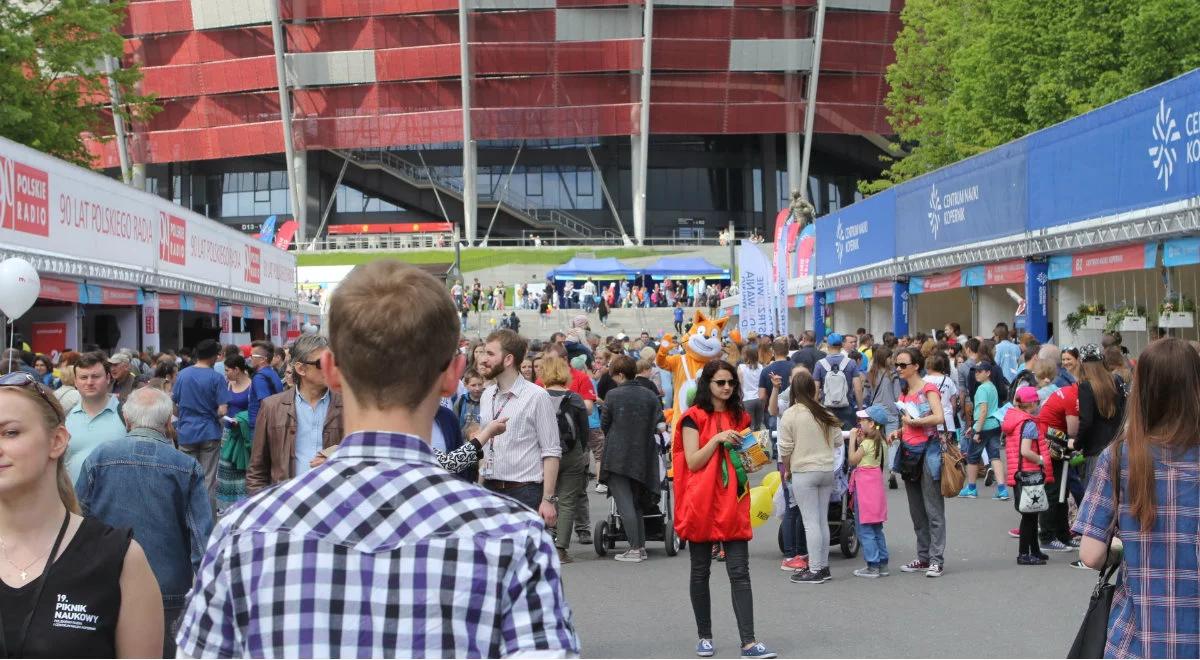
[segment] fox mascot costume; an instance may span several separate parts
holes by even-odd
[[[673,376],[673,407],[668,416],[668,423],[678,418],[691,404],[695,394],[696,383],[704,367],[710,360],[721,357],[723,352],[722,331],[728,319],[710,319],[697,309],[693,325],[682,338],[683,355],[672,355],[668,353],[675,347],[675,337],[672,333],[664,335],[656,356],[656,366],[670,371]]]

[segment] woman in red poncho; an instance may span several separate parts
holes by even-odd
[[[677,422],[672,447],[673,468],[675,484],[675,527],[680,538],[688,542],[691,560],[690,595],[700,640],[695,651],[699,657],[711,657],[713,653],[709,581],[714,544],[723,543],[727,559],[726,563],[741,642],[741,656],[752,658],[773,658],[777,656],[756,640],[753,627],[753,605],[748,563],[748,542],[752,537],[748,495],[740,492],[739,480],[724,443],[740,444],[740,431],[749,427],[750,418],[743,408],[735,367],[720,359],[708,362],[697,381],[695,400]]]

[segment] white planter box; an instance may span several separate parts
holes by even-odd
[[[1144,317],[1126,317],[1120,322],[1118,329],[1123,332],[1143,332],[1147,330],[1147,319]]]
[[[1160,314],[1159,319],[1158,326],[1162,328],[1191,328],[1195,326],[1194,312],[1172,312]]]
[[[1087,316],[1084,322],[1082,328],[1088,330],[1105,330],[1107,326],[1107,317],[1103,316]]]

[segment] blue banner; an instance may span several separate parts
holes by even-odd
[[[1030,229],[1043,229],[1076,221],[1159,205],[1200,195],[1200,70],[1192,72],[1058,125],[1029,136],[1029,191],[1031,200]]]
[[[918,294],[923,293],[925,277],[915,276],[910,278],[908,289],[910,294]]]
[[[813,296],[814,305],[812,309],[813,323],[813,329],[816,339],[816,344],[820,345],[824,339],[826,330],[825,321],[826,299],[825,292],[819,291],[814,291]]]
[[[1069,254],[1051,255],[1048,264],[1048,275],[1049,279],[1054,280],[1065,279],[1071,277],[1073,273],[1073,257]]]
[[[1044,343],[1049,340],[1048,275],[1048,263],[1027,261],[1025,265],[1025,290],[1024,294],[1026,306],[1025,330],[1033,335],[1039,342]]]
[[[889,189],[816,220],[816,273],[823,276],[888,260],[895,257],[896,227],[896,192]]]
[[[1200,238],[1183,238],[1165,241],[1163,245],[1164,249],[1163,265],[1169,267],[1191,265],[1200,263]]]
[[[893,316],[893,322],[892,331],[898,337],[906,336],[909,332],[909,282],[898,281],[893,284],[892,308]]]
[[[259,237],[260,241],[267,243],[273,243],[276,229],[276,215],[272,215],[267,217],[260,227]]]
[[[986,270],[985,266],[975,266],[963,269],[963,285],[969,287],[983,286],[986,285]]]
[[[900,255],[918,254],[1023,233],[1028,209],[1026,166],[1026,142],[1020,141],[1005,145],[898,186],[896,194],[896,252]]]

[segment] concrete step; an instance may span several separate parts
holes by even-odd
[[[640,334],[644,330],[656,337],[666,332],[674,332],[674,317],[672,308],[630,309],[621,308],[611,310],[606,325],[602,325],[596,313],[587,314],[591,330],[602,337],[623,333],[633,336]],[[516,310],[520,323],[520,332],[525,338],[547,340],[555,331],[565,331],[575,316],[585,313],[575,308],[555,311],[544,317],[533,310]],[[477,314],[471,313],[464,336],[469,338],[484,337],[498,326],[502,316],[508,315],[512,310],[496,311],[489,310]],[[694,308],[685,308],[685,323],[694,318]]]

